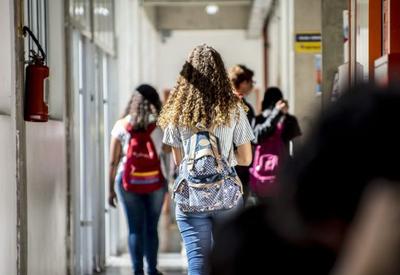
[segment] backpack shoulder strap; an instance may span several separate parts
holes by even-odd
[[[191,136],[189,142],[189,148],[187,161],[188,169],[190,170],[192,169],[194,164],[195,152],[197,140],[197,133],[199,132],[197,132]]]
[[[207,130],[206,130],[202,132],[207,132],[209,136],[209,140],[211,148],[211,150],[216,160],[217,164],[217,170],[221,172],[223,168],[221,162],[221,152],[220,154],[218,139],[214,134]],[[187,163],[189,171],[190,170],[192,170],[194,165],[194,161],[196,156],[196,147],[198,138],[197,134],[201,131],[197,131],[190,137],[189,144],[189,149]]]
[[[132,138],[137,132],[135,130],[133,125],[128,121],[125,125],[125,129],[130,133],[131,137]],[[146,130],[140,133],[145,133],[147,135],[151,137],[151,133],[155,130],[157,126],[156,123],[153,123],[148,125]]]
[[[149,135],[157,128],[157,124],[156,123],[153,123],[149,124],[146,130],[146,131]]]

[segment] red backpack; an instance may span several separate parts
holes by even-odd
[[[155,191],[162,187],[164,180],[161,170],[160,163],[154,144],[150,135],[156,127],[156,124],[150,124],[146,130],[142,131],[136,131],[130,123],[128,123],[126,129],[130,134],[130,138],[124,167],[123,178],[123,186],[126,191],[144,194]]]

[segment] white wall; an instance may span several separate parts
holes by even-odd
[[[153,24],[157,19],[156,9],[153,7],[148,7],[145,12],[142,8],[141,11],[141,38],[138,42],[140,43],[141,51],[140,55],[141,67],[140,65],[141,71],[139,82],[148,83],[152,85],[157,85],[157,69],[159,61],[157,59],[157,53],[160,42],[160,37],[159,33],[155,28]]]
[[[116,6],[116,34],[118,42],[118,84],[119,104],[118,108],[121,112],[125,107],[130,96],[135,87],[142,83],[147,83],[153,85],[157,84],[156,78],[158,62],[156,53],[159,41],[159,35],[152,23],[156,18],[155,8],[147,8],[146,11],[139,5],[139,0],[120,0],[115,2]]]
[[[261,39],[250,40],[246,38],[246,31],[242,30],[206,30],[204,31],[173,31],[170,37],[166,37],[164,42],[159,43],[157,63],[157,86],[160,90],[173,87],[186,58],[192,49],[196,46],[205,43],[215,48],[221,55],[227,69],[236,64],[243,64],[254,70],[255,74],[254,78],[257,82],[256,87],[263,87],[263,47]]]
[[[65,57],[64,30],[64,5],[62,0],[49,1],[49,39],[48,49],[50,73],[49,106],[50,114],[59,121],[50,120],[46,123],[26,123],[26,152],[27,174],[28,212],[28,269],[30,275],[62,275],[66,273],[67,267],[67,241],[66,237],[67,221],[66,142],[65,124],[62,120],[64,112],[65,96]]]
[[[128,93],[132,88],[134,84],[137,80],[133,72],[137,70],[137,60],[134,58],[139,55],[134,52],[138,50],[134,46],[134,42],[136,42],[138,35],[136,30],[132,26],[138,21],[137,14],[137,8],[133,0],[120,0],[115,2],[116,26],[116,36],[118,43],[117,55],[118,59],[118,97],[127,100]],[[119,102],[118,106],[114,106],[121,111],[125,107],[123,103]]]
[[[27,164],[28,208],[28,269],[30,275],[62,275],[66,273],[66,219],[67,215],[66,176],[65,127],[62,122],[49,121],[48,123],[39,124],[37,123],[27,123]]]
[[[15,175],[16,167],[15,137],[12,133],[14,132],[12,125],[12,117],[0,115],[0,174],[1,178],[0,183],[0,216],[1,220],[0,231],[0,274],[16,274],[16,260],[17,255],[16,246],[17,245],[16,232],[16,173]]]
[[[15,67],[13,61],[14,54],[13,1],[10,0],[0,1],[0,32],[2,37],[2,41],[0,55],[0,148],[0,224],[0,274],[16,274],[17,270],[17,248],[16,223],[17,219],[16,215],[17,211],[16,206],[16,148],[15,121],[11,116],[7,116],[11,113],[11,96],[14,92]]]
[[[279,17],[275,16],[269,21],[268,36],[269,45],[268,48],[268,86],[281,86],[282,81],[280,73],[282,64],[281,63],[280,37],[282,34],[280,27],[281,25],[281,21]]]
[[[274,15],[269,21],[268,34],[268,86],[277,86],[282,90],[284,97],[288,99],[291,112],[295,112],[295,102],[294,97],[295,93],[295,89],[293,73],[294,67],[293,36],[293,27],[292,16],[293,0],[286,0],[278,2]]]
[[[14,55],[14,49],[13,45],[14,37],[14,22],[13,24],[14,17],[12,16],[13,12],[13,1],[9,0],[2,0],[0,3],[0,32],[2,40],[0,55],[0,114],[11,114],[11,104],[12,84],[13,77],[14,73],[12,63],[12,59]]]

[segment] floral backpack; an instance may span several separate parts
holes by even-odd
[[[203,127],[204,130],[199,130],[188,139],[183,141],[184,149],[184,157],[179,167],[178,176],[174,184],[173,193],[173,197],[178,207],[185,212],[202,212],[232,208],[238,203],[242,195],[242,185],[233,167],[229,166],[227,160],[222,156],[218,138],[212,133]]]

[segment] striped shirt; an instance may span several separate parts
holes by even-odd
[[[237,120],[235,115],[232,115],[232,120],[229,126],[220,126],[215,129],[213,133],[219,140],[222,156],[228,160],[231,166],[237,166],[237,161],[234,152],[234,146],[239,146],[251,142],[255,138],[251,127],[248,121],[246,113],[243,108],[239,107],[239,117]],[[184,153],[183,146],[194,133],[192,130],[186,127],[174,126],[171,123],[164,131],[163,143],[175,147],[181,148]]]

